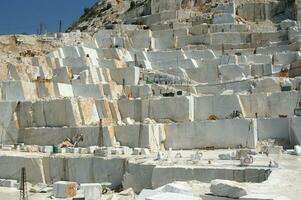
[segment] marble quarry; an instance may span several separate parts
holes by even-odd
[[[5,63],[1,69],[0,94],[0,178],[4,180],[20,180],[20,168],[26,167],[28,183],[54,185],[52,194],[57,199],[84,196],[89,200],[111,199],[107,190],[115,191],[114,199],[162,200],[177,199],[210,199],[214,200],[235,198],[243,200],[278,199],[299,200],[301,193],[301,156],[301,88],[301,0],[238,1],[234,0],[217,1],[149,0],[123,14],[123,23],[99,29],[91,38],[84,39],[77,45],[68,45],[57,49],[45,56],[21,57],[18,63]]]

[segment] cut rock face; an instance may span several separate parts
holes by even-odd
[[[239,198],[248,194],[245,188],[241,186],[237,182],[233,181],[223,180],[217,179],[212,181],[211,182],[210,190],[213,195],[218,196],[233,198]]]

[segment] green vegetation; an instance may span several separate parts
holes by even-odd
[[[88,7],[84,8],[84,15],[86,15],[90,10],[90,8],[86,8]]]

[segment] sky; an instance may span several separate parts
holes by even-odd
[[[36,34],[40,26],[40,24],[44,24],[43,27],[47,26],[46,27],[47,32],[58,32],[59,28],[59,23],[62,19],[62,26],[64,30],[81,16],[85,7],[90,7],[94,5],[98,0],[0,0],[0,34],[15,34],[19,33]]]

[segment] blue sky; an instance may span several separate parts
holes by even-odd
[[[59,23],[61,18],[64,30],[71,24],[81,16],[85,7],[91,7],[98,0],[0,0],[0,34],[27,33],[31,34],[36,33],[40,23],[45,24],[48,32],[57,32],[59,28]]]

